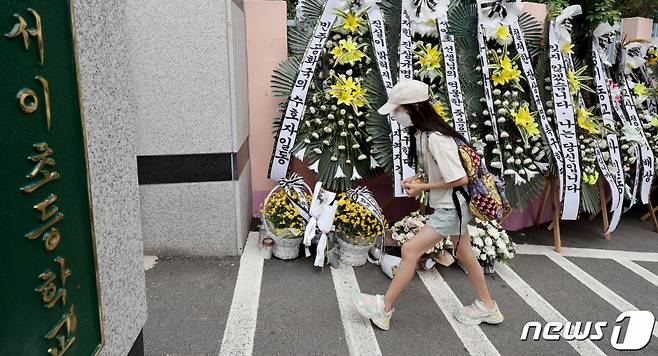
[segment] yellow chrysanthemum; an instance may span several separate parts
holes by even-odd
[[[435,70],[440,68],[443,57],[443,53],[439,49],[438,45],[433,45],[429,44],[425,46],[422,46],[419,52],[419,62],[421,66],[427,70]]]
[[[442,102],[440,101],[438,101],[432,105],[434,109],[442,118],[447,119],[447,118],[449,115],[448,107]]]
[[[633,88],[633,90],[634,94],[641,97],[645,97],[650,95],[650,92],[646,85],[642,83],[637,83]]]
[[[584,107],[578,107],[576,110],[577,122],[579,127],[591,134],[595,134],[598,133],[598,128],[595,122],[591,119],[592,113],[591,111]]]
[[[515,123],[518,127],[522,129],[530,136],[534,136],[539,134],[538,124],[536,122],[532,113],[531,113],[527,104],[519,107],[518,111],[511,110],[511,115]]]
[[[561,48],[561,52],[564,54],[572,54],[574,53],[573,49],[574,45],[570,42],[569,43],[565,43]]]
[[[509,29],[506,25],[505,25],[500,24],[496,29],[495,33],[495,37],[497,41],[503,43],[507,41],[509,41],[511,35]]]
[[[599,172],[597,171],[595,171],[591,174],[583,173],[582,176],[583,181],[587,184],[592,185],[596,184],[598,180],[599,176]]]

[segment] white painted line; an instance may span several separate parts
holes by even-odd
[[[219,355],[251,355],[253,350],[253,346],[256,327],[263,266],[264,261],[258,250],[258,233],[254,232],[250,232],[242,255],[240,259],[240,265],[230,311],[224,333]]]
[[[504,281],[511,288],[536,312],[547,322],[551,322],[558,321],[564,323],[569,322],[566,318],[541,296],[508,266],[502,263],[497,263],[495,267],[496,272]],[[572,340],[567,342],[581,355],[605,355],[605,353],[601,350],[590,340]]]
[[[351,296],[352,290],[360,291],[357,280],[352,267],[341,264],[339,268],[331,268],[333,282],[340,311],[341,318],[346,336],[349,352],[351,356],[372,355],[382,355],[379,345],[375,336],[371,322],[360,315],[353,305]]]
[[[626,267],[651,283],[656,286],[658,286],[658,276],[641,266],[629,260],[620,259],[615,260],[620,264]]]
[[[658,262],[658,253],[625,251],[615,250],[579,248],[561,247],[561,255],[569,257],[579,257],[603,259],[620,259],[651,262]],[[551,253],[555,253],[552,246],[522,244],[518,244],[516,248],[516,253],[519,254],[544,255]]]
[[[587,273],[566,258],[554,251],[550,251],[552,252],[545,255],[583,284],[621,312],[639,309],[631,304],[620,296]],[[658,323],[656,321],[653,333],[658,338]]]
[[[468,326],[461,323],[454,318],[453,313],[459,308],[463,307],[461,302],[436,269],[432,269],[427,271],[419,271],[418,274],[435,301],[458,336],[468,351],[472,355],[501,355],[484,333],[479,326]]]

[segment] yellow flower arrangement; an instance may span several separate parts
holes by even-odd
[[[354,201],[344,193],[340,193],[337,198],[338,200],[338,206],[334,222],[338,235],[345,240],[353,244],[364,245],[370,244],[374,241],[375,237],[383,235],[382,225],[368,208]]]
[[[646,61],[647,65],[652,66],[658,64],[658,50],[656,47],[652,47],[648,49],[646,57]]]
[[[432,104],[432,105],[434,109],[444,120],[448,120],[450,114],[449,109],[446,104],[441,101],[438,101]]]
[[[298,202],[298,194],[294,191],[290,194],[290,198],[288,196],[284,190],[279,190],[271,194],[265,206],[262,206],[261,213],[267,222],[273,228],[276,235],[288,235],[291,237],[296,237],[304,231],[304,220],[296,209],[289,200],[291,198]],[[304,199],[310,204],[311,198],[310,194],[304,193]]]
[[[416,53],[419,57],[419,63],[422,69],[429,71],[438,71],[441,67],[443,59],[443,54],[438,45],[426,44],[428,45],[419,44],[419,49]]]
[[[567,80],[569,84],[570,93],[573,95],[577,93],[581,90],[584,90],[593,93],[595,93],[593,89],[582,83],[592,79],[592,77],[582,75],[588,67],[584,66],[579,69],[574,72],[574,71],[567,69],[566,76],[567,74]]]
[[[598,181],[599,176],[599,172],[598,171],[594,171],[594,172],[590,174],[586,173],[583,173],[582,176],[583,181],[587,184],[592,185],[596,184]]]
[[[597,134],[599,131],[596,122],[591,118],[592,114],[592,110],[588,110],[587,108],[583,107],[578,107],[576,110],[577,123],[580,128],[591,134]]]
[[[502,44],[506,44],[511,42],[511,34],[507,25],[499,24],[495,31],[495,38],[498,42]]]
[[[501,86],[511,82],[516,86],[520,87],[521,72],[518,68],[518,65],[512,64],[517,61],[519,57],[518,55],[513,58],[511,58],[506,54],[500,57],[496,52],[493,52],[494,56],[494,63],[488,67],[493,70],[491,78],[495,86]],[[507,53],[506,45],[502,53]]]
[[[350,37],[346,39],[341,39],[337,45],[332,49],[331,53],[335,62],[334,66],[338,64],[345,65],[343,64],[348,64],[352,65],[359,61],[365,57],[365,53],[361,49],[367,45],[363,44],[359,44]]]
[[[342,104],[354,107],[355,112],[360,107],[367,105],[366,96],[367,90],[361,86],[360,80],[355,80],[350,76],[342,75],[342,74],[335,77],[336,83],[330,86],[329,93],[331,96],[337,99],[340,106]]]
[[[538,124],[536,122],[534,117],[534,113],[530,112],[528,104],[525,104],[519,107],[518,111],[514,110],[510,110],[510,113],[515,123],[518,127],[526,132],[531,137],[539,134]]]
[[[650,95],[651,94],[649,90],[646,85],[642,83],[638,83],[633,87],[633,91],[636,96],[642,97],[646,97]]]
[[[333,29],[337,29],[343,32],[354,34],[356,33],[361,35],[368,31],[368,27],[363,17],[369,8],[365,8],[357,12],[351,9],[346,12],[337,8],[335,12],[339,19]]]
[[[569,42],[562,45],[561,50],[562,53],[565,54],[572,54],[574,53],[573,49],[574,47],[573,43]]]

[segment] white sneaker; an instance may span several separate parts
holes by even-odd
[[[363,294],[353,290],[352,296],[352,300],[358,312],[365,317],[373,322],[376,326],[385,331],[389,330],[391,317],[393,313],[393,308],[389,312],[385,312],[383,295],[373,295]]]
[[[504,318],[496,303],[494,301],[494,308],[492,309],[487,308],[481,300],[477,299],[473,304],[466,306],[455,311],[454,316],[457,320],[466,325],[470,325],[472,326],[481,324],[482,322],[490,324],[499,324],[503,322]]]

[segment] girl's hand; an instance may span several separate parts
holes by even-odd
[[[416,175],[403,179],[401,183],[403,187],[406,187],[407,184],[417,179],[418,179],[419,175],[417,173]]]
[[[406,184],[405,189],[406,194],[410,197],[414,198],[419,196],[422,191],[424,190],[422,187],[422,183],[419,183],[411,182]]]

